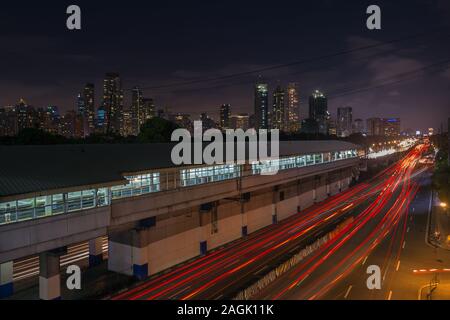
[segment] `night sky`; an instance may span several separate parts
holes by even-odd
[[[77,94],[88,81],[96,84],[96,107],[100,105],[102,78],[106,72],[120,72],[125,90],[137,85],[144,87],[145,96],[154,98],[157,106],[169,107],[172,112],[186,112],[195,115],[205,111],[216,117],[220,104],[231,103],[233,113],[245,112],[253,113],[253,85],[258,74],[264,76],[273,91],[278,83],[284,86],[291,81],[299,82],[302,110],[306,110],[307,97],[313,89],[320,89],[330,96],[329,109],[334,117],[338,106],[352,106],[355,118],[367,118],[373,116],[402,117],[402,129],[425,129],[431,126],[437,128],[450,114],[450,63],[444,61],[450,58],[450,0],[343,1],[201,1],[92,1],[30,1],[13,4],[2,3],[0,11],[0,105],[13,105],[22,97],[33,106],[57,105],[64,110],[75,108]],[[69,31],[66,27],[66,7],[71,4],[80,5],[82,12],[82,31]],[[382,30],[369,31],[366,27],[366,7],[371,4],[380,5],[382,12]],[[395,39],[400,40],[367,50],[356,49],[364,46],[383,43]],[[291,65],[257,72],[262,69],[283,64]],[[130,99],[129,91],[126,95],[127,106]]]

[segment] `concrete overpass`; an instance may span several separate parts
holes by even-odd
[[[294,141],[280,143],[280,171],[275,175],[261,175],[261,170],[268,169],[251,163],[240,165],[235,164],[186,166],[174,166],[170,159],[171,144],[164,144],[29,146],[0,147],[2,157],[0,164],[0,297],[13,293],[12,270],[13,260],[32,255],[40,255],[40,298],[53,299],[60,297],[59,256],[65,252],[65,247],[83,241],[90,241],[90,260],[94,265],[101,257],[101,237],[107,235],[109,239],[108,268],[114,271],[143,278],[206,252],[294,214],[301,214],[303,209],[345,189],[359,174],[358,146],[349,143],[336,141]]]

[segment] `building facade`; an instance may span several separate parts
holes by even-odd
[[[106,132],[111,133],[120,133],[123,122],[123,100],[124,96],[122,88],[121,77],[116,73],[107,73],[104,80],[103,85],[103,106],[106,113],[104,127]]]
[[[340,137],[348,137],[352,132],[353,121],[352,116],[352,108],[350,107],[339,107],[337,111],[337,135]]]
[[[254,101],[255,128],[256,129],[269,129],[269,121],[268,98],[268,84],[263,82],[261,78],[259,78],[255,86]]]
[[[288,120],[287,129],[288,132],[296,132],[300,130],[300,101],[297,83],[289,83],[287,87],[286,94],[287,102],[286,106],[287,108],[287,116]]]
[[[319,90],[315,90],[309,98],[309,119],[314,120],[317,126],[317,133],[324,134],[328,134],[328,125],[329,117],[327,99],[325,95],[321,92]]]
[[[273,95],[272,119],[271,128],[273,129],[277,129],[281,131],[286,131],[288,122],[287,112],[286,111],[284,99],[285,97],[285,92],[279,85],[274,92]]]
[[[231,126],[230,120],[231,116],[231,105],[229,104],[223,104],[220,108],[220,129],[223,130],[230,128]]]

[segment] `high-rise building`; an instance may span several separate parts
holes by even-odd
[[[328,135],[337,136],[338,134],[338,132],[337,121],[333,119],[329,119],[328,124]]]
[[[15,107],[13,106],[6,106],[8,107],[4,107],[0,108],[0,136],[16,136],[18,132],[17,116]]]
[[[229,104],[223,104],[220,108],[220,129],[223,130],[227,129],[231,127],[230,121],[231,113],[231,105]]]
[[[269,129],[268,100],[268,84],[263,82],[260,76],[255,86],[254,108],[255,122],[255,129]]]
[[[80,92],[77,96],[77,110],[78,114],[85,115],[85,103],[83,95]]]
[[[61,117],[59,129],[59,134],[60,134],[68,138],[74,137],[76,138],[80,138],[84,136],[83,116],[77,111],[69,110]]]
[[[286,131],[287,127],[288,119],[284,101],[285,92],[279,85],[274,92],[273,95],[272,118],[271,128],[280,130],[281,131]]]
[[[383,120],[380,118],[373,117],[366,120],[367,134],[370,136],[382,136],[383,134]]]
[[[384,118],[383,121],[383,135],[386,136],[392,137],[399,136],[401,133],[401,123],[400,118]]]
[[[103,133],[106,132],[107,124],[107,112],[104,106],[100,106],[97,110],[96,123],[96,129],[99,133]]]
[[[140,125],[144,124],[146,121],[151,119],[155,117],[155,107],[154,102],[152,98],[143,98],[143,108],[142,108],[140,117],[141,123]]]
[[[140,130],[140,126],[144,123],[143,115],[144,117],[143,95],[142,90],[138,87],[133,87],[132,91],[131,114],[131,126],[132,130],[131,130],[133,135],[138,135]]]
[[[136,123],[133,118],[131,108],[125,108],[123,112],[123,124],[122,128],[121,135],[126,137],[128,136],[135,135],[139,134],[135,131],[136,127],[132,125],[136,125]]]
[[[105,130],[108,132],[112,132],[119,133],[123,123],[123,93],[121,80],[119,75],[115,73],[107,73],[104,80],[103,85],[103,107],[106,112],[105,123]]]
[[[288,120],[287,131],[291,132],[295,132],[299,131],[300,127],[300,102],[299,98],[298,87],[296,83],[289,83],[287,89],[287,114]]]
[[[337,136],[342,137],[349,137],[352,132],[353,121],[352,118],[352,108],[350,107],[341,107],[337,109]]]
[[[190,131],[193,131],[193,127],[190,114],[186,114],[178,113],[174,115],[173,120],[179,127],[186,129]]]
[[[35,125],[34,108],[30,106],[22,99],[21,98],[18,104],[17,104],[15,108],[17,115],[17,121],[18,133],[22,130],[27,128],[31,128],[35,127]]]
[[[400,118],[370,118],[366,120],[367,126],[367,131],[368,135],[375,136],[389,136],[393,137],[401,135],[401,130],[400,125],[401,123]]]
[[[216,124],[214,120],[207,115],[207,113],[204,113],[204,112],[200,114],[200,120],[202,123],[202,127],[204,132],[205,131],[211,129],[216,128]]]
[[[94,84],[90,83],[87,83],[84,88],[83,93],[83,97],[85,105],[85,117],[87,118],[88,128],[88,132],[85,134],[88,135],[94,133],[95,129],[95,112],[96,114],[95,105],[95,91]]]
[[[329,115],[328,110],[327,99],[325,95],[321,92],[319,90],[315,90],[309,98],[309,118],[314,120],[317,125],[317,133],[328,134],[328,127]]]
[[[357,133],[361,134],[364,133],[364,124],[363,120],[358,118],[359,119],[355,119],[353,125],[353,133]]]
[[[250,127],[249,121],[250,119],[249,115],[246,113],[240,113],[242,114],[232,115],[231,118],[231,128],[235,130],[237,129],[241,129],[245,131]]]

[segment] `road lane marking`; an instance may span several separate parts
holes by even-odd
[[[368,257],[367,255],[363,261],[362,265],[364,266],[368,258]]]
[[[181,290],[175,293],[169,297],[169,300],[172,300],[173,299],[184,292],[190,289],[191,287],[192,286],[187,286],[189,287],[184,288]]]
[[[399,271],[400,263],[400,259],[397,264],[396,271]]]
[[[309,276],[309,274],[308,274],[296,284],[297,287],[301,285]]]
[[[392,289],[389,293],[388,298],[387,300],[391,300],[392,296],[392,292],[393,294]]]
[[[410,229],[408,226],[407,231],[408,234],[410,230]]]
[[[344,299],[347,299],[349,295],[352,288],[352,286],[351,284],[348,288],[344,297]]]
[[[402,247],[402,249],[405,249],[406,243],[406,241],[404,241]]]
[[[255,277],[257,275],[268,268],[270,267],[268,266],[264,266],[264,267],[260,269],[254,273]]]

